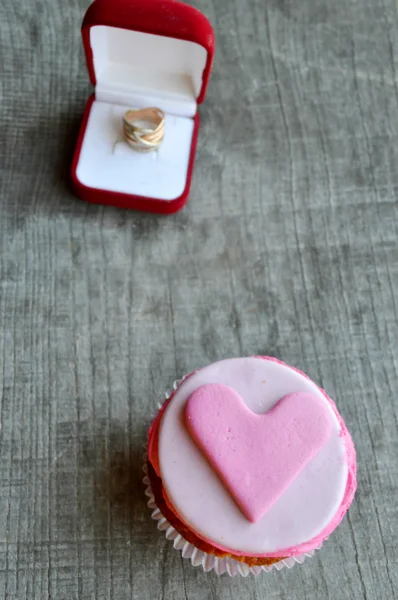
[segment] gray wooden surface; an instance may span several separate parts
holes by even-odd
[[[88,205],[72,197],[67,177],[78,125],[90,90],[78,31],[87,3],[83,0],[4,0],[0,5],[1,58],[0,357],[1,407],[0,458],[0,598],[6,600],[149,600],[392,599],[398,595],[397,345],[398,39],[394,0],[266,0],[198,0],[197,5],[210,17],[216,29],[218,48],[212,80],[204,107],[195,175],[189,204],[180,214],[165,218]],[[356,442],[359,465],[359,491],[348,517],[317,556],[300,567],[256,578],[234,579],[204,573],[185,562],[156,529],[146,509],[141,482],[141,464],[145,430],[164,391],[177,376],[222,357],[261,353],[273,354],[307,372],[334,396]]]

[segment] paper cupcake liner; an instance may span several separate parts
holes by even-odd
[[[256,566],[250,566],[229,556],[222,558],[202,551],[186,540],[168,521],[164,516],[157,505],[153,494],[150,480],[147,473],[146,454],[143,469],[145,475],[143,480],[145,487],[145,494],[148,498],[147,505],[152,510],[151,518],[157,522],[157,527],[160,531],[164,531],[166,538],[172,542],[175,549],[181,551],[183,558],[189,559],[194,567],[202,567],[205,572],[213,570],[219,575],[226,573],[231,576],[240,575],[246,578],[250,573],[257,576],[264,572],[269,572],[275,569],[278,571],[286,567],[290,569],[297,563],[302,564],[306,557],[312,557],[316,551],[322,547],[322,542],[312,551],[283,559],[270,565]],[[170,398],[180,385],[188,376],[187,375],[175,381],[171,389],[165,393],[165,398],[166,402]],[[159,404],[160,409],[163,404]]]

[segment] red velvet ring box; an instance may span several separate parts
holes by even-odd
[[[95,0],[88,9],[82,25],[83,42],[90,79],[95,89],[86,106],[72,166],[72,181],[77,194],[85,201],[160,213],[173,213],[182,208],[187,201],[192,176],[199,125],[198,105],[204,100],[214,53],[214,32],[207,18],[196,9],[176,0]],[[138,153],[123,142],[122,117],[127,108],[143,108],[156,106],[165,112],[165,137],[158,150],[150,153]]]

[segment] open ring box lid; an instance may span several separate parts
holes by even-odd
[[[90,79],[95,89],[86,106],[72,166],[72,181],[77,194],[86,201],[160,213],[172,213],[182,208],[188,197],[193,169],[199,125],[198,104],[204,100],[214,53],[214,32],[207,18],[196,9],[176,0],[95,0],[88,9],[82,25],[83,42]],[[148,153],[135,152],[123,140],[122,116],[128,108],[144,108],[156,106],[165,112],[165,137],[158,150]]]

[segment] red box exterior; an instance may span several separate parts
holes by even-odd
[[[198,104],[204,101],[214,55],[214,32],[207,18],[198,10],[177,0],[95,0],[88,9],[83,21],[82,34],[87,66],[91,82],[94,86],[96,82],[90,39],[90,30],[92,26],[103,25],[180,39],[197,43],[207,49],[207,60],[203,74],[201,91],[197,99]],[[188,198],[192,176],[200,121],[198,113],[194,116],[194,128],[186,184],[183,194],[174,200],[168,201],[91,188],[82,184],[77,177],[76,171],[91,108],[95,98],[93,94],[89,99],[85,109],[73,160],[71,173],[73,186],[78,196],[89,202],[158,213],[168,214],[176,212],[184,206]]]

